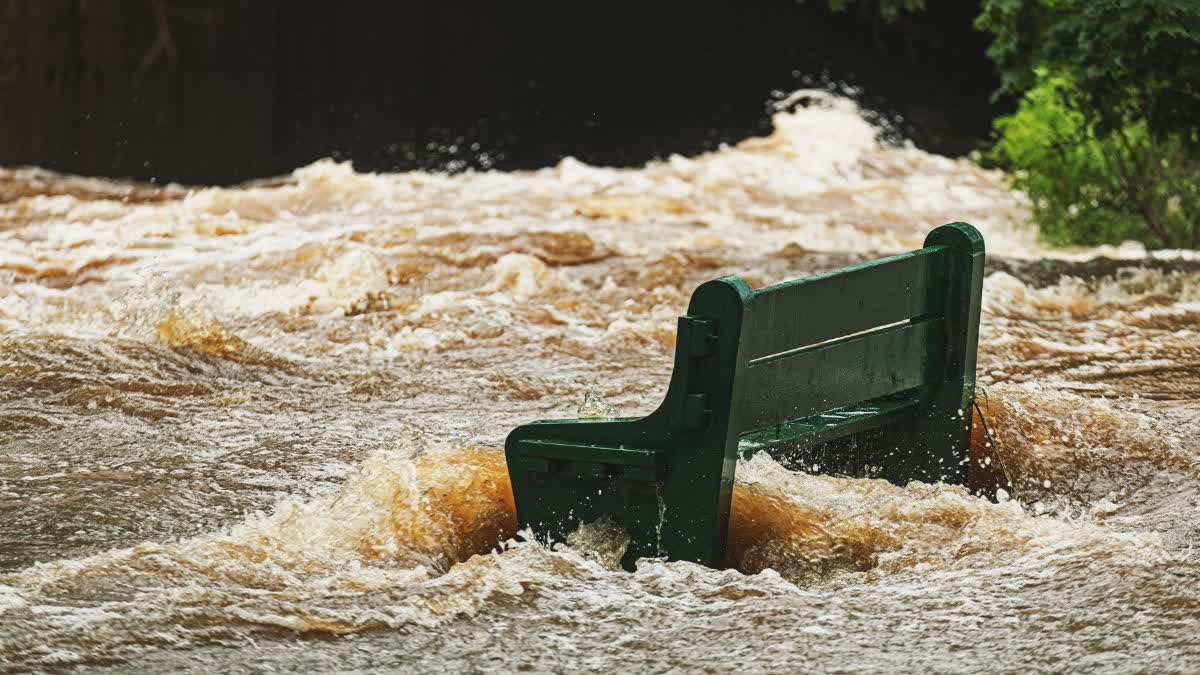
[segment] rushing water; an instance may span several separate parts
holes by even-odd
[[[634,170],[594,168],[569,159],[539,172],[371,175],[321,161],[271,184],[195,191],[70,178],[25,169],[0,175],[0,670],[112,667],[118,670],[553,670],[1084,671],[1200,671],[1200,267],[1193,253],[1148,256],[1139,248],[1050,251],[1021,226],[1027,207],[997,173],[909,148],[884,146],[845,102],[775,115],[775,133],[695,158],[675,157]],[[953,219],[973,222],[987,237],[990,256],[979,357],[982,411],[998,465],[1012,485],[998,504],[971,497],[960,488],[789,473],[763,455],[739,464],[726,570],[644,560],[632,574],[618,568],[622,533],[599,522],[557,551],[514,541],[515,519],[500,445],[508,429],[532,419],[574,416],[582,401],[631,415],[650,411],[666,389],[677,316],[695,285],[722,274],[739,274],[757,286],[916,247],[928,229]]]

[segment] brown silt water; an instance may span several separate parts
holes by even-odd
[[[834,101],[775,117],[775,133],[698,157],[671,157],[637,169],[596,168],[570,159],[534,172],[363,174],[344,164],[320,161],[268,185],[188,190],[67,177],[29,169],[0,169],[0,670],[469,671],[1196,672],[1200,667],[1200,263],[1195,252],[1046,248],[1027,227],[1027,204],[998,173],[908,147],[885,146],[849,104]],[[501,444],[510,428],[539,418],[574,417],[582,402],[630,417],[653,410],[666,389],[678,315],[699,282],[734,273],[758,287],[916,248],[931,227],[958,219],[974,223],[987,237],[989,257],[979,351],[979,419],[973,450],[1008,486],[994,503],[960,488],[791,472],[763,454],[738,464],[725,568],[644,559],[633,573],[619,568],[624,534],[610,523],[589,524],[553,550],[519,540]]]

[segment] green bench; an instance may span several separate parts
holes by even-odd
[[[703,284],[693,293],[686,315],[679,318],[673,375],[663,404],[645,418],[545,421],[519,426],[507,436],[506,455],[520,529],[530,528],[543,544],[562,541],[579,526],[609,515],[632,536],[624,561],[628,568],[637,558],[663,556],[717,567],[723,562],[736,460],[762,449],[786,464],[825,473],[881,477],[902,485],[910,481],[961,483],[965,480],[984,261],[984,239],[972,225],[956,223],[933,229],[920,250],[756,290],[737,277],[723,277]]]

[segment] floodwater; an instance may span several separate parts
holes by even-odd
[[[281,180],[238,188],[188,190],[63,177],[28,169],[0,171],[0,670],[267,671],[392,670],[966,672],[1198,672],[1200,666],[1200,265],[1194,252],[1147,254],[1137,247],[1048,251],[1022,226],[1027,206],[998,173],[905,147],[884,146],[848,103],[834,102],[775,116],[775,133],[698,157],[674,157],[636,169],[599,169],[571,160],[534,172],[359,174],[346,164],[318,161]],[[1012,485],[996,504],[946,485],[910,485],[792,473],[762,455],[739,464],[726,569],[645,560],[631,573],[619,569],[621,534],[601,525],[582,529],[559,551],[519,542],[500,444],[511,427],[536,419],[573,416],[586,395],[626,416],[648,412],[660,401],[670,371],[676,318],[696,284],[723,274],[738,274],[757,286],[914,248],[932,226],[956,220],[973,222],[987,237],[990,257],[979,355],[980,401],[996,462]]]

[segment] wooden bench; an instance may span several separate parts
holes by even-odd
[[[661,556],[713,566],[723,564],[731,496],[737,459],[760,450],[806,470],[882,477],[900,485],[912,481],[963,483],[970,431],[984,257],[984,239],[972,225],[956,223],[933,229],[920,250],[755,290],[737,277],[722,277],[699,286],[679,322],[673,374],[663,404],[645,418],[537,422],[517,427],[506,439],[506,454],[519,523],[546,544],[562,541],[580,525],[609,515],[632,535],[624,562],[629,567],[637,558]]]

